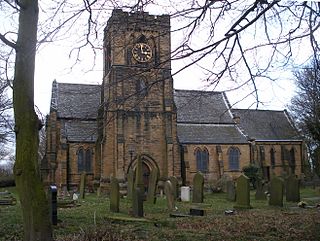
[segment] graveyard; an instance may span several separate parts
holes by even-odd
[[[180,195],[178,190],[173,188],[174,181],[165,183],[164,190],[168,197],[164,194],[157,194],[154,200],[139,202],[139,197],[135,200],[133,191],[132,198],[119,195],[117,181],[112,179],[111,194],[84,193],[86,194],[75,201],[70,193],[58,195],[57,223],[54,227],[54,234],[55,240],[182,240],[298,240],[320,240],[320,210],[317,206],[320,202],[319,189],[310,187],[300,189],[298,198],[303,205],[298,206],[298,200],[288,201],[294,195],[287,185],[287,192],[283,193],[283,185],[272,192],[282,192],[272,199],[264,197],[256,190],[248,189],[245,176],[235,185],[244,186],[241,191],[234,187],[234,183],[227,184],[226,191],[217,193],[198,190],[196,186],[191,190],[189,202],[175,197]],[[22,223],[21,210],[15,188],[1,188],[0,193],[10,193],[11,197],[18,200],[14,205],[0,205],[0,240],[22,240]],[[142,215],[139,206],[142,205]],[[249,195],[242,195],[245,191]],[[200,190],[203,183],[200,182]]]

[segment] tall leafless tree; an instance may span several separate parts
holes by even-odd
[[[297,86],[296,95],[292,98],[290,108],[291,111],[297,126],[306,138],[306,140],[311,158],[314,170],[320,176],[320,60],[314,59],[311,64],[308,65],[303,69],[294,73],[295,74],[296,86]]]

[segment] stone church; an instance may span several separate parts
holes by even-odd
[[[88,186],[99,185],[106,182],[113,176],[125,181],[128,171],[135,168],[138,155],[142,157],[144,181],[147,186],[150,171],[157,168],[160,174],[159,178],[163,180],[171,176],[176,176],[185,184],[190,184],[195,173],[202,172],[207,181],[217,180],[226,175],[235,178],[242,172],[243,167],[253,164],[261,168],[264,178],[268,180],[274,175],[287,175],[293,173],[299,176],[303,171],[303,165],[305,157],[304,143],[294,127],[286,111],[232,109],[224,92],[185,90],[174,90],[171,72],[170,19],[168,15],[154,16],[144,12],[130,13],[117,9],[113,11],[104,31],[104,62],[103,81],[101,85],[72,84],[53,82],[50,111],[46,124],[47,142],[46,155],[42,162],[42,176],[45,183],[54,183],[60,188],[72,188],[79,185],[80,174],[86,172]]]

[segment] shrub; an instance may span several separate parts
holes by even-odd
[[[261,176],[259,174],[259,167],[256,166],[252,164],[251,164],[248,166],[243,167],[243,171],[245,175],[249,178],[251,183],[254,189],[255,187],[256,189],[256,181],[261,179]]]

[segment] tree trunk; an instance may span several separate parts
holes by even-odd
[[[37,37],[38,11],[38,0],[22,0],[18,2],[20,7],[18,37],[16,45],[16,51],[15,70],[13,88],[13,101],[15,122],[16,142],[16,160],[14,170],[15,178],[17,189],[20,199],[23,216],[24,232],[24,240],[29,241],[40,241],[52,240],[52,232],[49,211],[49,206],[40,177],[40,173],[38,163],[38,151],[39,139],[38,135],[39,121],[34,109],[34,82],[35,60]]]

